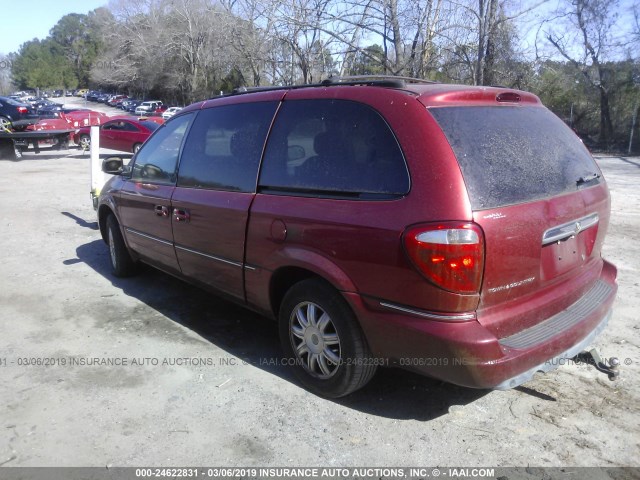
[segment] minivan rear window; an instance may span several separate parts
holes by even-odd
[[[487,209],[541,199],[577,190],[581,179],[599,172],[597,165],[578,137],[556,116],[546,108],[536,107],[501,106],[497,107],[442,107],[429,109],[443,130],[458,160],[467,188],[472,208],[476,210]],[[587,185],[597,184],[597,179]]]

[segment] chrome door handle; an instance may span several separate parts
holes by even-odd
[[[156,215],[163,217],[168,217],[170,213],[168,208],[167,206],[157,205],[154,209]]]
[[[184,209],[174,209],[173,213],[175,221],[180,222],[189,222],[190,219],[190,215],[188,210]]]

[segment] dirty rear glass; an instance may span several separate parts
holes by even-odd
[[[577,190],[581,179],[599,172],[595,162],[575,134],[556,116],[548,110],[540,107],[453,107],[433,108],[429,110],[441,126],[458,160],[474,210],[487,209],[541,199]],[[597,179],[584,186],[591,186],[598,183]]]

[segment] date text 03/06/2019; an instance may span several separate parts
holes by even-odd
[[[376,467],[351,467],[347,468],[333,467],[328,468],[312,467],[268,467],[264,468],[252,467],[245,468],[231,467],[208,467],[206,468],[136,468],[135,473],[137,478],[186,477],[219,478],[233,479],[250,477],[255,478],[315,478],[336,479],[349,478],[372,479],[384,478],[389,479],[438,478],[442,477],[461,478],[481,478],[494,476],[495,468],[429,468],[421,467],[417,468],[409,467],[394,468]]]

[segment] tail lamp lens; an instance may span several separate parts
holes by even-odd
[[[424,225],[409,228],[404,235],[404,245],[409,258],[420,273],[437,286],[456,293],[467,294],[478,293],[481,287],[484,264],[484,241],[482,231],[477,225],[469,223],[446,223],[448,224]]]
[[[17,111],[21,114],[26,114],[28,111],[29,110],[25,107],[19,106],[18,108],[17,106]]]

